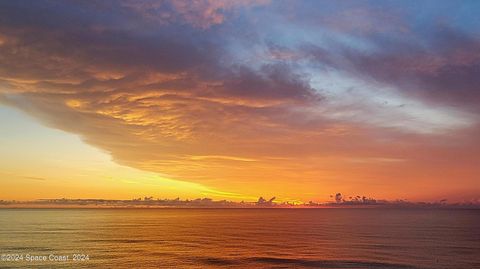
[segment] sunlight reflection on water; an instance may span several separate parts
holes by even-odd
[[[328,209],[33,209],[1,209],[0,214],[0,254],[24,254],[24,261],[14,262],[0,261],[0,268],[23,268],[30,264],[38,268],[203,268],[207,267],[252,268],[467,268],[480,268],[480,210]],[[69,255],[70,260],[66,262],[25,262],[25,254],[46,255],[52,254]],[[89,261],[72,261],[72,254],[89,254]]]

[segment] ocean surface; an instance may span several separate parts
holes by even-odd
[[[436,268],[472,269],[480,267],[480,210],[370,209],[0,209],[0,268],[221,268]],[[32,261],[37,256],[48,260]],[[67,261],[54,261],[67,256]]]

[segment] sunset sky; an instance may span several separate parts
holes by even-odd
[[[471,201],[480,199],[480,8],[480,1],[290,1],[246,0],[138,1],[0,1],[0,199],[77,198],[129,199],[138,197],[185,198],[207,197],[239,201],[275,196],[281,201],[329,201],[331,194],[360,195],[383,199]]]

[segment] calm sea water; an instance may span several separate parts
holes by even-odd
[[[453,268],[480,269],[480,210],[326,209],[32,209],[1,209],[0,214],[0,254],[23,256],[23,261],[0,261],[0,268],[25,268],[29,266],[37,268],[259,268]],[[64,262],[49,261],[49,254],[69,256],[69,260]],[[72,261],[74,253],[88,255],[89,260]],[[47,256],[47,261],[30,262],[25,260],[34,256]],[[78,258],[87,256],[74,255]]]

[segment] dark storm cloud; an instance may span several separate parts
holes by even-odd
[[[139,160],[164,159],[173,154],[213,154],[217,147],[212,146],[209,150],[176,141],[195,138],[215,141],[216,137],[212,137],[211,132],[222,134],[226,140],[244,135],[248,136],[270,131],[260,124],[277,125],[276,121],[296,121],[287,115],[280,117],[276,115],[288,113],[286,104],[316,102],[321,98],[309,87],[307,79],[294,71],[287,64],[267,64],[257,69],[229,62],[230,56],[222,46],[222,39],[203,27],[199,29],[191,20],[186,23],[160,23],[153,27],[151,22],[144,24],[145,18],[139,13],[125,15],[125,8],[122,4],[108,8],[102,4],[98,6],[79,2],[51,2],[30,4],[23,2],[2,3],[2,41],[0,79],[5,86],[3,103],[19,107],[40,119],[48,125],[81,135],[88,142],[112,153],[115,159],[131,159],[134,154]],[[153,154],[143,151],[143,156],[129,152],[141,148],[158,148],[158,153]],[[100,18],[101,12],[109,12],[107,18]],[[132,9],[135,2],[128,2],[128,8]],[[126,21],[118,20],[123,14]]]
[[[167,25],[156,31],[151,29],[145,32],[140,29],[118,28],[114,23],[110,22],[105,25],[97,25],[93,22],[88,20],[89,16],[83,17],[89,13],[68,15],[71,10],[56,12],[54,5],[51,9],[39,9],[34,13],[29,11],[36,7],[24,6],[7,7],[3,9],[1,30],[6,42],[2,47],[3,61],[8,61],[11,74],[37,71],[40,78],[61,77],[72,74],[65,72],[86,73],[80,68],[87,68],[93,66],[98,69],[110,69],[127,71],[140,68],[151,69],[162,72],[175,72],[182,71],[205,65],[214,65],[218,47],[203,34],[186,27]],[[23,18],[27,21],[17,22]]]
[[[7,83],[16,79],[36,80],[37,89],[48,91],[78,91],[82,90],[109,91],[121,91],[122,86],[124,91],[177,89],[194,92],[200,80],[213,87],[204,95],[232,95],[241,98],[267,98],[293,99],[310,97],[314,94],[302,77],[294,73],[285,65],[266,65],[258,71],[241,65],[230,66],[228,62],[229,56],[222,46],[222,38],[210,32],[176,24],[157,25],[155,29],[150,28],[144,29],[137,25],[143,20],[127,17],[134,26],[122,28],[117,26],[116,14],[111,14],[112,20],[99,19],[101,12],[89,5],[75,2],[71,5],[60,2],[48,2],[44,5],[18,2],[19,3],[4,3],[1,27],[3,40],[1,56],[2,64],[0,70],[2,77],[10,79]],[[175,74],[176,78],[148,83],[140,83],[147,73]],[[113,6],[109,11],[121,10],[122,7]],[[208,84],[220,80],[220,84]],[[104,72],[106,77],[99,78]],[[137,2],[127,2],[131,5]]]
[[[268,64],[261,67],[258,71],[242,66],[234,68],[223,76],[223,82],[221,86],[221,93],[227,96],[242,98],[248,98],[260,100],[275,100],[309,102],[319,101],[319,97],[310,86],[306,78],[299,74],[293,73],[286,64]],[[220,89],[213,89],[213,92],[207,92],[206,95],[211,94],[215,95],[215,91]]]

